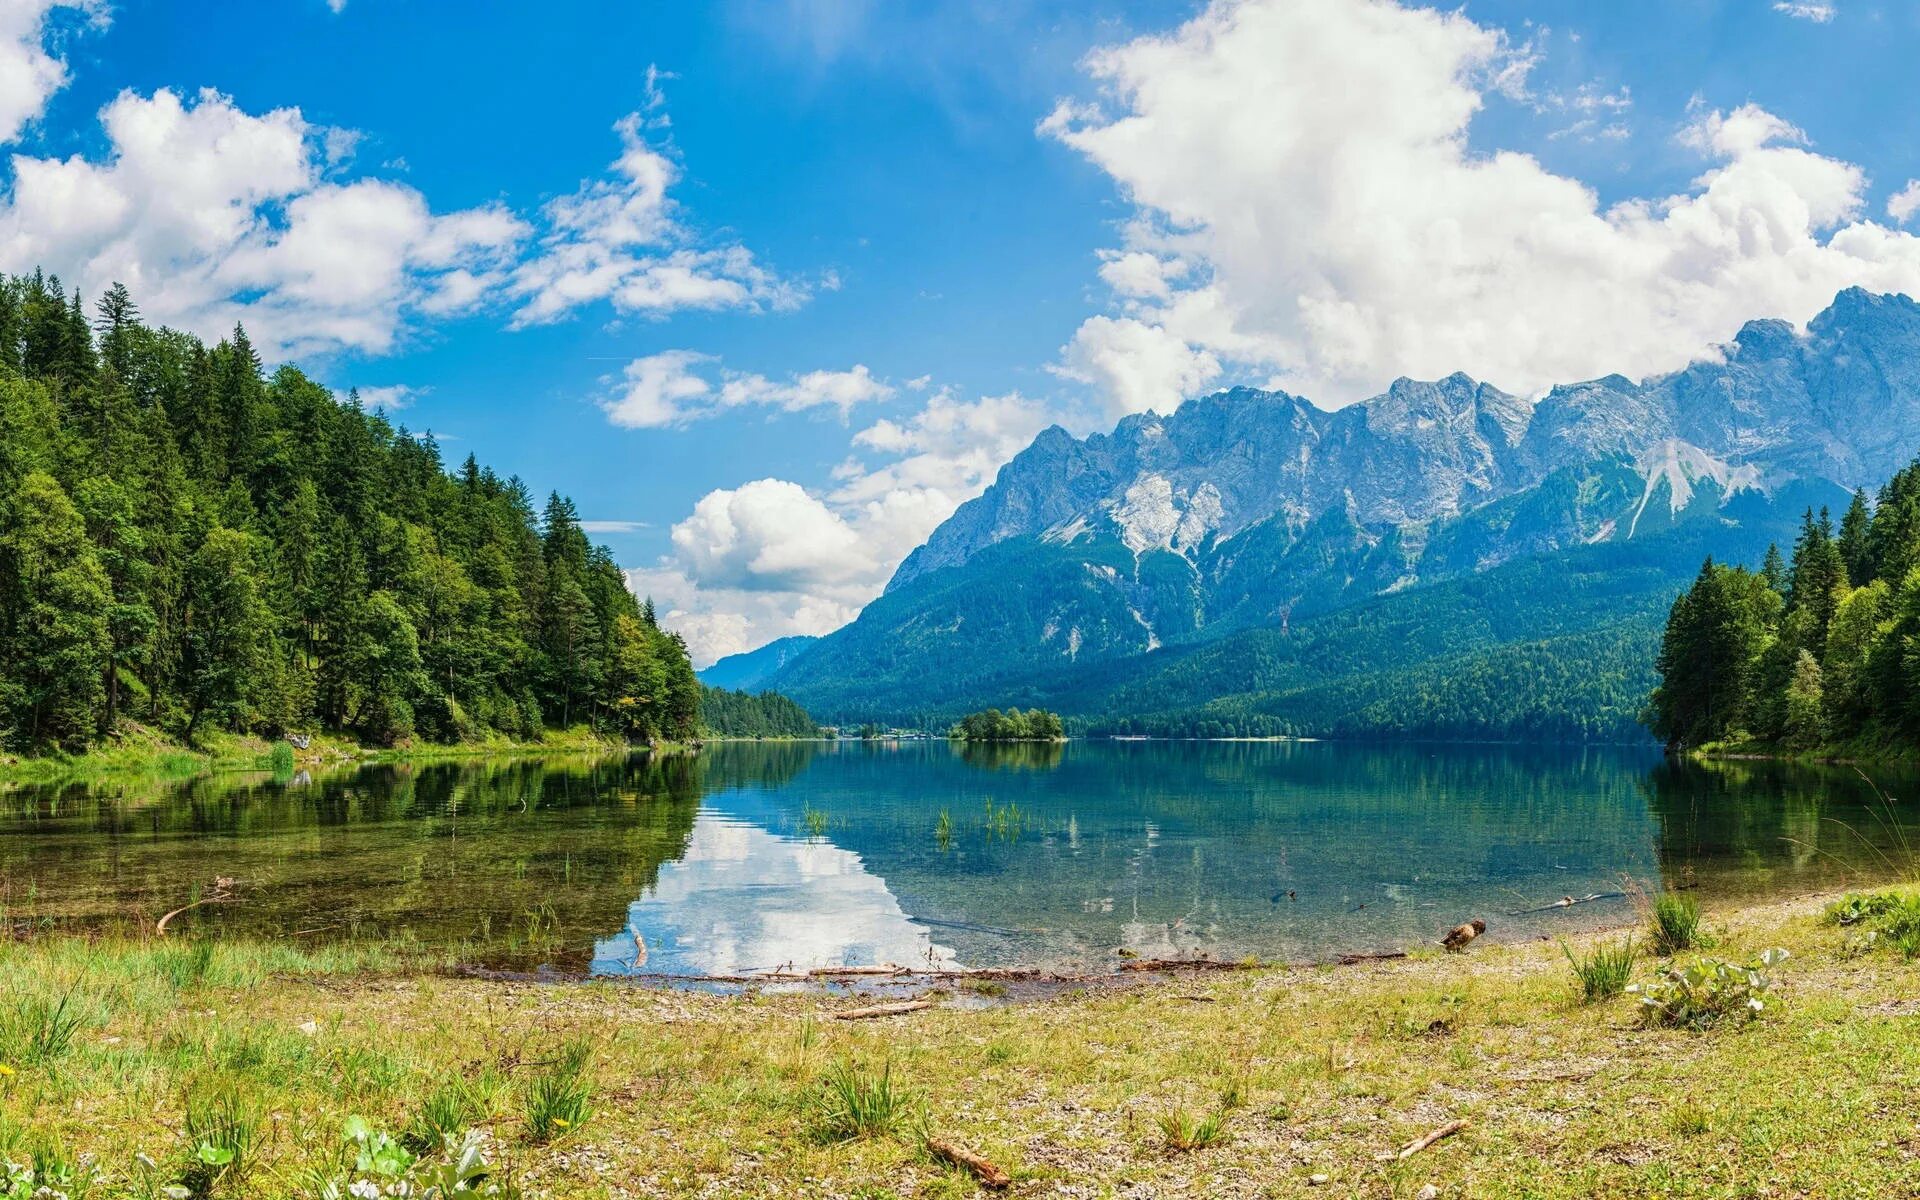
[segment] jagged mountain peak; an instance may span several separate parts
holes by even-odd
[[[1721,352],[1671,374],[1636,382],[1620,373],[1554,387],[1536,404],[1458,371],[1434,380],[1396,379],[1380,394],[1344,409],[1328,411],[1285,392],[1238,386],[1191,400],[1170,413],[1126,416],[1111,432],[1078,439],[1053,426],[1004,468],[992,488],[957,511],[898,571],[890,589],[1009,538],[1108,533],[1131,551],[1190,548],[1208,536],[1221,540],[1274,520],[1296,533],[1332,511],[1375,533],[1447,520],[1528,488],[1571,466],[1605,460],[1637,465],[1642,479],[1658,478],[1681,505],[1701,478],[1720,491],[1784,477],[1824,478],[1848,487],[1892,474],[1920,442],[1920,304],[1855,288],[1844,291],[1802,333],[1783,320],[1750,321]]]

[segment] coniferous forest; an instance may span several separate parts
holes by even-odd
[[[213,728],[271,735],[320,727],[374,742],[539,736],[546,727],[590,726],[603,734],[670,738],[693,732],[700,696],[684,644],[631,595],[607,549],[590,546],[571,502],[555,493],[538,510],[525,485],[468,459],[449,473],[435,443],[333,394],[291,365],[266,375],[242,328],[212,348],[179,331],[142,324],[133,298],[118,285],[89,306],[42,274],[0,279],[0,741],[14,751],[79,750],[135,723],[189,740]]]
[[[744,691],[703,686],[699,707],[699,724],[702,731],[719,737],[740,738],[812,738],[820,735],[820,728],[802,707],[789,698],[776,692],[765,691],[755,694]]]
[[[1753,739],[1800,750],[1845,743],[1910,746],[1920,741],[1920,460],[1891,478],[1870,507],[1865,491],[1858,492],[1836,528],[1828,512],[1808,513],[1789,560],[1773,548],[1758,571],[1706,561],[1694,583],[1672,606],[1657,664],[1661,680],[1648,705],[1647,723],[1670,747],[1683,748],[1719,741]]]

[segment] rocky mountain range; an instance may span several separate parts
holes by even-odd
[[[1664,544],[1713,545],[1715,534],[1751,554],[1754,531],[1798,516],[1782,505],[1839,502],[1855,487],[1874,488],[1920,450],[1920,308],[1910,298],[1846,290],[1802,332],[1781,321],[1752,321],[1714,357],[1639,383],[1618,375],[1556,388],[1534,402],[1458,373],[1432,383],[1398,379],[1380,396],[1331,412],[1287,393],[1239,388],[1188,401],[1169,415],[1128,416],[1110,433],[1077,439],[1056,426],[1044,432],[902,563],[884,594],[850,626],[806,648],[763,680],[830,715],[896,715],[965,703],[950,684],[977,700],[996,691],[1056,695],[1095,663],[1135,659],[1255,630],[1288,631],[1303,620],[1541,557],[1602,561],[1602,548],[1634,544],[1638,561]],[[914,687],[937,662],[942,688]],[[1680,579],[1699,563],[1672,562]]]

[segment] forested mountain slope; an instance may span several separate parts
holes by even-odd
[[[81,748],[131,719],[189,738],[210,726],[272,734],[324,726],[383,744],[415,737],[537,736],[544,726],[585,724],[638,738],[691,733],[700,696],[683,644],[629,593],[607,550],[589,545],[570,502],[553,494],[539,511],[524,485],[468,459],[449,474],[434,443],[332,394],[290,365],[265,377],[242,329],[212,348],[181,332],[141,324],[132,297],[116,287],[90,310],[49,277],[0,279],[0,741],[14,749]]]

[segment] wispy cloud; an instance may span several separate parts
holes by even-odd
[[[1837,16],[1837,5],[1816,0],[1778,0],[1773,6],[1775,11],[1794,18],[1823,24],[1831,21]]]

